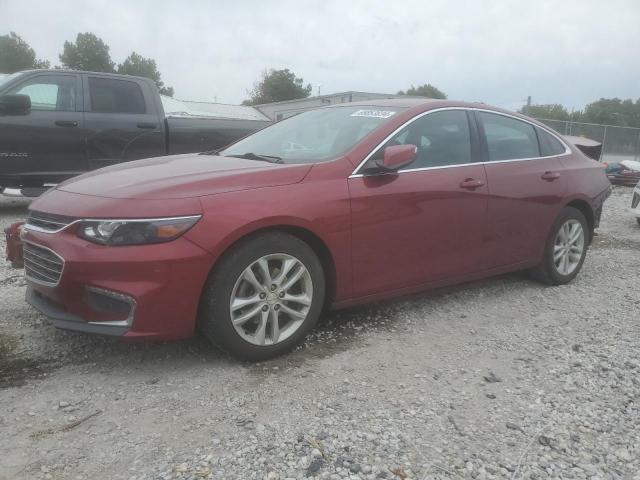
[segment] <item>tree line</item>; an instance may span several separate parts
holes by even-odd
[[[134,51],[121,63],[117,65],[112,61],[109,51],[109,46],[93,33],[78,33],[75,42],[65,40],[62,52],[59,56],[60,64],[55,67],[76,70],[82,70],[109,73],[118,73],[146,77],[152,79],[156,84],[160,93],[173,97],[174,91],[173,87],[165,86],[154,59],[144,57]],[[36,54],[29,44],[13,31],[6,35],[0,36],[0,73],[13,73],[21,70],[51,68],[49,61],[36,58]]]
[[[117,65],[111,58],[109,46],[94,33],[77,33],[75,42],[65,40],[62,52],[59,56],[60,64],[54,68],[125,74],[150,78],[157,84],[160,94],[174,96],[174,89],[164,85],[155,60],[145,57],[134,51],[121,63]],[[271,69],[264,71],[252,90],[247,92],[250,97],[241,103],[245,105],[254,105],[310,97],[313,88],[310,83],[304,84],[304,80],[288,69]],[[42,69],[51,68],[50,61],[38,59],[33,48],[15,32],[11,32],[7,35],[0,36],[0,73],[12,73],[28,69]],[[416,87],[412,86],[406,92],[398,91],[400,95],[426,96],[432,98],[446,98],[444,92],[429,84]]]
[[[585,106],[584,109],[576,111],[570,111],[561,104],[547,104],[524,106],[519,112],[535,118],[566,121],[601,124],[640,128],[640,98],[634,102],[631,98],[623,100],[618,98],[608,99],[604,97]]]
[[[121,63],[117,65],[111,58],[109,46],[94,33],[79,33],[74,41],[65,41],[62,52],[59,56],[60,65],[55,68],[126,74],[151,78],[156,84],[161,94],[174,96],[174,88],[164,85],[155,60],[144,56],[134,51]],[[622,100],[617,98],[609,99],[602,98],[589,104],[582,110],[569,112],[567,108],[559,104],[529,105],[522,108],[520,112],[536,118],[635,127],[640,127],[640,99],[634,101],[630,99]],[[242,104],[253,105],[310,97],[313,87],[288,69],[271,69],[264,71],[252,90],[247,92],[249,97]],[[38,59],[34,50],[16,32],[11,32],[7,35],[0,36],[0,73],[11,73],[27,69],[50,68],[50,61]],[[419,96],[438,99],[446,99],[447,95],[435,86],[427,83],[417,86],[412,85],[405,91],[398,91],[397,95]]]

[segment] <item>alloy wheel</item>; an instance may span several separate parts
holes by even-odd
[[[564,275],[569,275],[573,273],[579,265],[582,257],[585,245],[585,233],[582,225],[578,220],[570,219],[565,222],[558,230],[554,243],[553,256],[554,265],[559,274]]]
[[[232,289],[229,306],[232,323],[236,331],[245,341],[258,346],[274,345],[287,339],[299,329],[304,322],[309,312],[313,297],[313,283],[309,271],[299,259],[287,254],[278,253],[264,256],[255,261],[242,272]]]

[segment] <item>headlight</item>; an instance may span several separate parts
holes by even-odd
[[[94,243],[109,245],[135,245],[167,242],[175,239],[192,227],[201,217],[200,215],[192,216],[156,219],[92,220],[85,220],[81,222],[77,231],[79,236]]]

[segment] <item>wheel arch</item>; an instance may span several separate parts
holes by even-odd
[[[565,206],[575,208],[581,212],[585,217],[587,221],[588,225],[589,233],[589,241],[592,240],[595,228],[595,213],[590,203],[584,199],[577,198],[568,202]]]
[[[306,243],[314,252],[317,256],[323,268],[325,276],[325,307],[331,306],[335,300],[337,279],[336,266],[334,257],[325,240],[318,234],[306,226],[291,222],[281,222],[268,225],[260,224],[247,226],[231,235],[226,238],[222,246],[216,254],[216,259],[210,268],[209,277],[225,255],[238,244],[260,235],[271,232],[277,232],[286,233],[295,237]],[[206,285],[203,285],[203,292]]]

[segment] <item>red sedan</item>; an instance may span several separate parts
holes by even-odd
[[[22,234],[29,303],[52,319],[56,327],[140,339],[177,339],[191,336],[197,325],[211,341],[240,358],[259,360],[280,354],[299,344],[315,325],[324,307],[339,308],[527,268],[547,284],[563,284],[572,280],[580,270],[610,187],[603,167],[576,150],[551,129],[529,118],[481,104],[415,99],[402,99],[338,105],[307,112],[277,123],[219,151],[135,161],[95,171],[67,181],[34,201]]]

